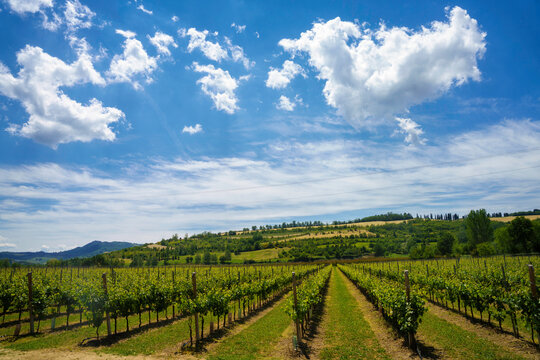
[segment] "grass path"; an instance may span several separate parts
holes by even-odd
[[[429,304],[429,311],[434,315],[450,323],[472,332],[479,337],[485,340],[498,345],[507,351],[527,359],[536,359],[540,358],[540,354],[537,348],[521,339],[517,339],[512,335],[507,333],[503,333],[489,326],[471,322],[471,321],[463,316],[433,304]]]
[[[240,359],[271,359],[276,358],[272,351],[283,333],[291,323],[289,316],[284,312],[285,304],[285,300],[281,300],[278,304],[269,310],[266,314],[233,335],[225,338],[216,345],[211,347],[208,354],[205,358],[210,359]]]
[[[74,327],[68,330],[61,328],[58,331],[52,332],[46,330],[51,320],[45,322],[42,327],[43,332],[37,334],[32,336],[24,334],[18,338],[14,338],[1,342],[0,346],[14,350],[24,351],[48,349],[66,349],[75,350],[79,348],[79,344],[85,340],[95,340],[96,334],[96,330],[87,324],[80,326],[78,324],[79,315],[70,315],[70,322]],[[141,330],[144,332],[146,328],[167,327],[171,322],[178,321],[182,321],[177,318],[173,321],[172,320],[155,323],[155,313],[152,313],[153,321],[151,325],[147,325],[148,315],[143,313],[143,329],[138,328],[139,320],[138,315],[133,315],[129,317],[129,326],[132,331],[128,334],[124,334],[126,327],[125,319],[118,319],[117,323],[118,339],[125,336],[132,337],[136,337],[140,334]],[[105,320],[100,327],[99,332],[101,339],[105,339],[106,331]],[[165,319],[165,314],[160,312],[160,319]],[[114,322],[111,318],[111,325],[114,331]]]
[[[473,332],[466,330],[459,326],[451,323],[435,315],[432,311],[428,311],[423,317],[417,333],[419,339],[427,348],[431,345],[438,349],[444,349],[434,352],[435,357],[453,359],[524,359],[523,357],[508,351],[494,343],[479,336]]]
[[[375,308],[352,282],[345,277],[345,282],[350,292],[356,300],[359,307],[363,314],[365,319],[375,334],[379,343],[390,356],[393,359],[403,360],[410,359],[421,359],[416,353],[405,346],[403,338],[384,320],[379,311]]]
[[[362,313],[355,298],[347,286],[345,276],[335,268],[331,275],[326,306],[327,315],[323,319],[321,326],[324,334],[324,344],[318,355],[321,360],[332,359],[391,359],[385,351],[380,345],[374,333]]]
[[[115,354],[123,356],[144,355],[149,355],[159,353],[169,346],[189,337],[189,333],[188,318],[183,318],[166,326],[150,329],[134,336],[130,336],[124,340],[120,341],[109,346],[101,346],[97,352],[111,354]]]

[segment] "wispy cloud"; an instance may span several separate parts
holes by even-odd
[[[123,164],[130,176],[109,177],[89,168],[71,168],[54,164],[38,164],[30,166],[0,167],[0,197],[27,203],[28,207],[6,209],[0,207],[1,232],[22,249],[29,247],[29,239],[36,239],[45,244],[58,242],[82,244],[90,239],[113,240],[154,241],[174,233],[223,230],[254,224],[258,225],[289,218],[314,216],[330,220],[337,214],[348,211],[366,212],[370,209],[393,209],[397,211],[464,211],[481,207],[494,211],[525,209],[536,206],[540,172],[540,123],[528,120],[508,120],[482,130],[448,137],[419,150],[397,143],[381,146],[369,141],[343,140],[326,140],[306,142],[276,141],[260,149],[265,155],[264,159],[256,160],[238,157],[161,160],[148,161],[144,166]],[[505,144],[494,151],[493,143]],[[40,205],[33,204],[36,199],[40,200]]]
[[[3,248],[15,248],[16,246],[16,244],[8,242],[6,238],[0,235],[0,249]]]
[[[246,27],[246,25],[240,25],[233,22],[231,25],[231,26],[236,32],[237,33],[241,33],[245,31]]]
[[[415,122],[409,118],[405,118],[395,117],[396,121],[397,121],[400,128],[400,132],[406,135],[405,137],[405,141],[410,144],[415,145],[422,145],[426,143],[426,139],[422,137],[423,131],[420,126],[420,125]]]
[[[153,13],[153,11],[147,9],[142,5],[144,4],[140,4],[137,8],[139,10],[149,15],[152,15]]]
[[[246,69],[249,69],[255,65],[255,62],[251,61],[245,54],[243,48],[232,43],[232,42],[228,37],[224,37],[224,46],[218,41],[207,40],[210,37],[216,38],[219,33],[206,30],[199,31],[195,28],[190,28],[187,30],[183,28],[178,31],[179,36],[184,38],[189,37],[187,49],[190,53],[197,49],[203,53],[208,59],[218,62],[226,59],[242,63]]]
[[[174,41],[173,37],[167,34],[157,31],[153,37],[147,36],[151,43],[155,46],[159,53],[170,57],[171,53],[169,47],[177,48],[178,46]]]

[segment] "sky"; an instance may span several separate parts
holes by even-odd
[[[148,243],[172,236],[288,222],[346,220],[387,212],[467,214],[470,210],[484,208],[489,212],[508,212],[540,208],[540,4],[536,1],[245,1],[166,1],[0,0],[0,159],[0,251],[59,251],[97,240]]]

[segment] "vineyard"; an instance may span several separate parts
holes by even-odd
[[[226,359],[337,358],[423,358],[534,359],[539,357],[540,303],[537,287],[540,257],[531,256],[347,263],[243,266],[186,266],[119,268],[47,268],[4,268],[0,274],[0,358],[57,358],[71,352],[82,358],[139,355],[161,357]]]

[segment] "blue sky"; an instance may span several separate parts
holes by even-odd
[[[462,214],[478,208],[502,212],[538,208],[540,188],[540,47],[538,42],[540,7],[536,1],[503,2],[301,1],[152,1],[6,0],[0,1],[0,222],[0,250],[58,250],[79,246],[92,240],[154,242],[171,235],[233,229],[294,220],[343,220],[389,211],[419,213],[456,212]]]

